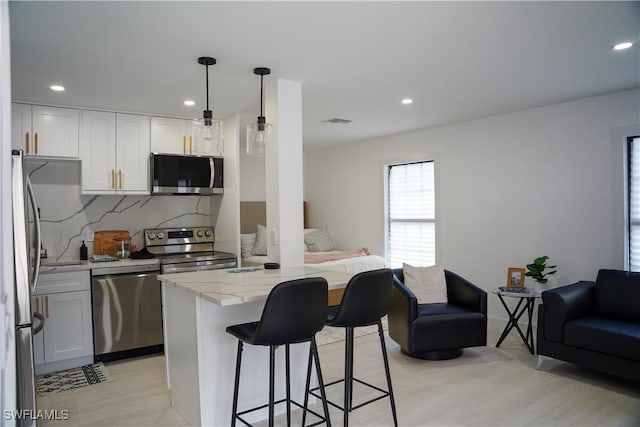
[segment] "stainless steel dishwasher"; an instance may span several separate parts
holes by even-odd
[[[157,278],[159,264],[130,266],[111,267],[92,269],[92,282],[91,286],[92,296],[94,348],[94,361],[110,361],[163,351],[163,339],[161,286]]]

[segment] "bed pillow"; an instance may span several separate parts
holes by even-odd
[[[316,231],[318,229],[310,228],[306,228],[302,231],[304,231],[304,235],[305,235],[312,232]],[[310,250],[308,245],[305,241],[304,244],[304,251],[306,252],[310,252]]]
[[[334,249],[334,245],[331,236],[328,231],[329,228],[326,227],[304,234],[304,240],[309,249],[310,252],[330,251]]]
[[[249,234],[241,234],[241,254],[242,258],[247,258],[253,255],[253,249],[256,239],[256,233],[251,233]]]
[[[256,238],[255,242],[253,246],[252,255],[267,255],[267,230],[265,226],[257,224]]]
[[[439,303],[447,303],[447,293],[445,276],[443,267],[437,264],[429,267],[416,267],[403,263],[404,284],[416,295],[418,304]]]

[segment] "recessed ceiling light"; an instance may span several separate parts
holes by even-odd
[[[617,44],[612,48],[615,50],[624,50],[630,48],[634,44],[630,42],[623,42],[618,44]]]
[[[51,88],[50,89],[54,91],[60,92],[65,90],[65,88],[63,86],[59,85],[53,85],[49,87]]]
[[[401,100],[402,104],[408,105],[413,103],[413,100],[410,98],[405,98]]]
[[[193,106],[195,105],[195,101],[191,100],[185,100],[184,103],[184,105],[189,106]]]

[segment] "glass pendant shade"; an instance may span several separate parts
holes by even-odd
[[[247,125],[247,130],[246,134],[247,140],[247,156],[264,157],[266,144],[271,142],[273,134],[273,125],[266,123],[253,123]]]
[[[273,135],[273,125],[266,123],[266,119],[263,113],[264,99],[263,77],[271,73],[271,69],[264,67],[258,67],[253,69],[255,74],[260,76],[260,114],[257,118],[257,122],[252,124],[247,125],[247,130],[246,134],[247,142],[246,147],[247,151],[247,155],[257,157],[265,157],[265,148],[267,144],[271,143]]]
[[[197,118],[192,121],[193,151],[197,153],[211,153],[217,156],[222,156],[224,151],[224,140],[222,127],[224,122],[214,119]]]

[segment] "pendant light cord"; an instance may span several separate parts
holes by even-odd
[[[263,77],[265,76],[261,75],[261,83],[260,100],[260,105],[261,109],[260,116],[263,116]]]
[[[206,110],[209,110],[209,87],[208,70],[208,65],[206,65]]]

